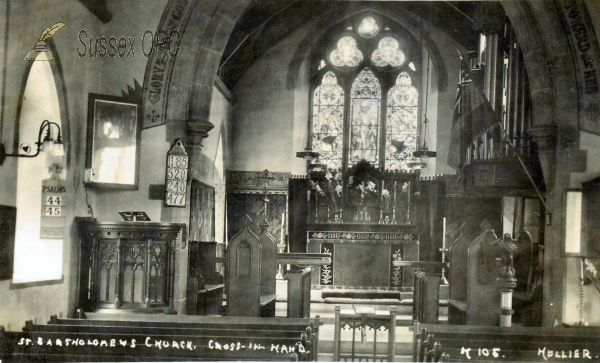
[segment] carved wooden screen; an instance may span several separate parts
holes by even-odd
[[[243,227],[242,217],[247,214],[252,221],[248,223],[253,231],[261,231],[260,223],[264,220],[264,195],[258,194],[230,193],[227,197],[227,231],[229,239]],[[286,213],[286,195],[280,194],[268,194],[269,203],[267,207],[267,221],[269,225],[266,230],[275,238],[278,244],[281,234],[282,223],[281,219],[283,214]]]
[[[169,270],[173,268],[171,258],[171,241],[150,240],[134,238],[130,239],[109,239],[99,239],[99,256],[98,285],[99,294],[97,302],[102,306],[109,307],[149,307],[148,303],[162,306],[169,303],[170,275]],[[118,252],[121,247],[122,252]],[[119,269],[119,259],[121,264]]]
[[[146,242],[142,241],[124,241],[123,268],[123,288],[124,292],[122,301],[125,303],[144,303],[144,291],[145,259],[147,247]],[[155,281],[164,279],[165,270],[157,269],[155,263],[151,262],[151,266],[155,266],[152,274]],[[156,289],[152,294],[156,302],[158,295]],[[164,301],[163,295],[160,295],[160,302]],[[155,286],[161,286],[160,282]],[[165,247],[161,246],[160,251]],[[153,260],[156,258],[153,256]],[[164,265],[164,257],[163,262]]]
[[[117,276],[119,272],[118,263],[118,240],[111,239],[107,240],[103,240],[98,241],[99,249],[99,258],[98,281],[97,279],[99,293],[98,300],[99,304],[111,303],[115,302],[117,291]]]

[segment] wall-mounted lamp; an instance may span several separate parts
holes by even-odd
[[[37,146],[37,151],[33,154],[29,154],[31,151],[31,147],[25,144],[20,146],[20,149],[25,153],[19,153],[7,154],[4,145],[0,142],[0,165],[2,165],[6,157],[23,157],[32,158],[38,156],[41,151],[46,151],[48,156],[61,157],[65,155],[64,151],[64,147],[61,136],[61,128],[57,123],[44,120],[41,125],[38,135],[38,139],[35,143]],[[53,124],[58,129],[56,139],[52,139],[51,127]]]

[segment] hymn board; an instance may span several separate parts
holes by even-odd
[[[188,170],[188,156],[181,141],[178,139],[167,154],[167,162],[165,188],[165,204],[168,206],[185,207],[186,203],[187,178]]]

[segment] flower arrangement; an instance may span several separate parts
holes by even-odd
[[[391,212],[391,206],[393,205],[392,200],[390,193],[387,189],[384,188],[381,193],[381,198],[380,200],[381,208],[384,213],[388,213]]]
[[[351,176],[349,179],[349,187],[355,188],[360,194],[360,204],[364,203],[365,199],[372,200],[378,200],[376,184],[372,181],[368,180],[366,181],[362,181],[354,185],[354,181]]]
[[[342,198],[343,192],[342,179],[342,175],[341,171],[336,171],[332,172],[328,170],[325,176],[327,182],[327,186],[328,202],[331,208],[336,212],[342,210]]]
[[[319,197],[323,197],[329,208],[335,212],[340,211],[342,207],[343,188],[342,183],[342,174],[338,171],[327,171],[325,177],[326,181],[322,182],[309,181],[311,189],[315,190]]]

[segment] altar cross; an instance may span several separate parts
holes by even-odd
[[[276,178],[272,177],[267,169],[265,169],[262,174],[261,178],[264,182],[264,196],[262,200],[263,200],[264,204],[264,218],[262,223],[260,224],[263,225],[268,226],[267,217],[267,205],[269,201],[267,191],[267,186],[269,181],[274,179]]]

